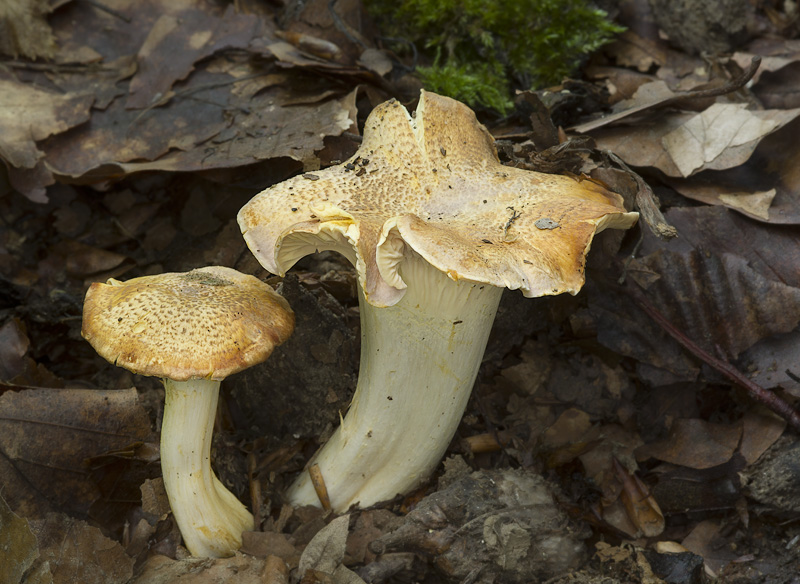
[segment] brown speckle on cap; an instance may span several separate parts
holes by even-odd
[[[256,278],[226,267],[214,266],[183,273],[171,273],[135,278],[126,282],[111,280],[107,283],[94,283],[88,290],[84,305],[82,334],[105,359],[135,373],[183,381],[195,378],[221,379],[266,359],[275,347],[286,340],[294,329],[294,316],[286,301],[269,286]]]

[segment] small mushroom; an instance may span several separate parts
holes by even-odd
[[[356,504],[365,507],[413,490],[425,480],[442,457],[459,423],[474,383],[502,291],[519,288],[526,297],[578,292],[584,281],[584,262],[595,233],[607,228],[630,228],[639,215],[625,210],[620,196],[593,182],[505,167],[498,160],[493,139],[468,107],[449,98],[423,91],[414,117],[394,99],[377,107],[366,120],[362,144],[352,159],[315,173],[314,182],[296,177],[260,192],[239,212],[239,223],[249,248],[268,271],[281,275],[306,254],[324,250],[340,251],[356,268],[359,282],[362,343],[359,378],[352,405],[337,431],[313,458],[326,485],[333,510],[341,512]],[[290,502],[320,505],[307,471],[289,489]],[[349,171],[361,159],[369,159],[369,172],[360,175]],[[557,228],[540,228],[542,218],[548,218]]]
[[[163,479],[172,510],[186,546],[192,555],[202,557],[220,557],[232,555],[242,544],[242,532],[253,529],[253,517],[236,497],[217,479],[210,466],[210,452],[220,384],[225,377],[265,360],[276,346],[285,341],[294,329],[294,316],[286,301],[267,285],[256,278],[226,267],[207,267],[184,273],[170,273],[136,278],[123,282],[112,279],[105,283],[93,283],[87,292],[84,305],[82,334],[105,360],[138,374],[163,378],[166,396],[161,436],[161,459]]]

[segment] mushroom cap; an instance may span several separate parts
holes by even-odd
[[[285,299],[260,280],[227,267],[214,266],[197,269],[186,273],[168,273],[136,278],[123,282],[111,279],[106,283],[93,283],[87,292],[84,305],[82,335],[108,361],[138,374],[182,381],[197,379],[221,380],[230,375],[267,359],[274,348],[290,336],[294,327],[294,315]]]
[[[492,137],[466,105],[452,99],[423,91],[414,118],[394,99],[376,107],[366,121],[362,143],[356,154],[345,163],[292,178],[262,191],[240,210],[238,218],[245,240],[257,259],[269,271],[281,275],[304,255],[328,248],[342,252],[355,264],[367,301],[376,306],[394,305],[403,296],[405,285],[397,268],[411,249],[453,280],[463,280],[520,290],[528,297],[564,293],[577,293],[584,283],[584,262],[594,234],[606,228],[629,228],[636,222],[639,214],[625,211],[621,197],[592,181],[528,171],[500,164]]]

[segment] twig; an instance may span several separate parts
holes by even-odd
[[[676,228],[668,223],[666,219],[658,207],[655,196],[651,188],[644,179],[635,172],[617,155],[610,151],[605,150],[601,152],[626,172],[636,182],[637,188],[637,192],[635,196],[635,201],[636,207],[640,212],[645,223],[654,235],[663,241],[667,241],[677,236],[678,232]]]
[[[728,362],[715,357],[699,346],[681,331],[652,305],[642,292],[633,285],[627,284],[623,288],[634,300],[638,306],[668,334],[692,354],[722,374],[734,383],[744,388],[752,398],[761,403],[786,420],[796,431],[800,431],[800,414],[789,403],[773,392],[759,385],[748,378]]]
[[[324,510],[329,512],[331,509],[331,503],[325,482],[320,468],[318,464],[316,462],[310,466],[308,470],[313,487]]]
[[[743,71],[741,75],[720,87],[698,90],[687,91],[671,97],[659,104],[659,108],[673,105],[678,102],[695,99],[715,97],[727,94],[742,88],[752,79],[760,66],[761,60],[761,56],[753,56],[750,64],[747,69]]]

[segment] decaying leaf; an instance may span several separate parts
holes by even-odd
[[[32,169],[43,154],[37,147],[36,142],[80,124],[89,119],[89,110],[94,98],[87,94],[62,94],[46,90],[31,84],[22,83],[7,75],[2,75],[0,79],[0,126],[4,130],[0,134],[0,156],[14,167]]]
[[[58,179],[95,183],[145,170],[188,171],[236,167],[273,158],[292,158],[308,170],[320,166],[315,154],[324,148],[324,139],[353,129],[356,94],[330,88],[323,80],[306,77],[290,84],[281,84],[278,66],[249,42],[257,36],[266,36],[275,25],[265,16],[201,1],[180,4],[151,0],[135,8],[120,0],[107,7],[114,16],[80,3],[67,3],[53,20],[54,30],[77,66],[63,72],[54,68],[54,83],[66,92],[62,94],[51,93],[9,75],[0,79],[0,125],[6,130],[0,140],[0,157],[10,165],[12,183],[21,192],[40,202],[45,201],[43,187]],[[246,82],[258,78],[271,79],[258,94],[237,92],[237,81]],[[94,95],[99,99],[91,115],[91,122],[68,132],[64,131],[88,120]],[[116,83],[136,72],[125,92]],[[214,56],[232,48],[240,51],[240,57]],[[125,34],[115,34],[125,22]],[[365,72],[361,67],[351,67],[352,72]],[[138,70],[131,67],[137,54]],[[103,65],[87,64],[92,59]]]
[[[20,56],[32,59],[53,57],[57,49],[54,37],[45,17],[51,10],[48,0],[5,0],[0,6],[0,53],[16,58]]]
[[[699,114],[676,113],[665,116],[653,123],[634,127],[603,128],[592,133],[599,147],[613,151],[630,165],[636,167],[656,167],[670,177],[687,177],[707,169],[721,170],[738,166],[748,160],[761,140],[793,120],[800,114],[800,109],[748,111],[745,104],[715,104]]]
[[[86,464],[87,459],[147,438],[150,434],[150,422],[146,412],[139,403],[135,389],[110,391],[66,389],[62,390],[30,389],[16,392],[7,390],[0,398],[0,476],[4,477],[3,495],[16,512],[28,518],[37,518],[52,510],[68,511],[78,516],[85,516],[91,504],[98,500],[100,494]]]
[[[344,515],[333,520],[315,535],[313,539],[309,542],[300,558],[298,570],[301,577],[309,570],[332,575],[342,563],[344,556],[349,525],[349,515]]]
[[[555,505],[550,490],[538,474],[520,469],[503,470],[468,473],[420,501],[398,528],[374,541],[369,547],[377,553],[413,551],[436,557],[436,569],[449,579],[461,581],[470,574],[481,575],[474,582],[488,583],[498,581],[511,583],[539,581],[564,573],[581,561],[585,552],[581,532],[568,528],[568,519]]]
[[[238,13],[233,5],[229,5],[221,15],[206,5],[198,4],[173,13],[161,14],[153,25],[147,37],[138,52],[138,70],[131,81],[126,106],[130,109],[139,109],[166,102],[174,82],[187,78],[197,62],[223,49],[245,49],[258,29],[259,20],[255,15]]]
[[[716,103],[697,115],[691,117],[680,126],[664,135],[661,142],[682,176],[687,177],[706,169],[720,170],[740,165],[750,157],[761,139],[796,118],[800,113],[800,109],[789,110],[757,111],[746,110],[746,104],[724,104]]]
[[[737,559],[737,555],[729,545],[725,545],[725,539],[722,535],[722,525],[717,519],[701,521],[681,543],[686,549],[702,557],[709,576],[714,577],[721,568],[731,561]]]
[[[39,551],[36,538],[32,532],[28,523],[25,519],[13,513],[1,495],[0,498],[0,565],[4,571],[0,575],[0,581],[9,584],[17,584],[23,581],[23,576],[39,556]]]
[[[738,445],[742,431],[741,426],[710,423],[700,419],[677,419],[673,424],[668,437],[662,441],[650,443],[637,449],[637,457],[641,460],[651,457],[671,463],[696,469],[705,469],[720,465],[730,460]]]
[[[31,521],[31,529],[36,538],[40,555],[32,569],[39,569],[48,576],[44,581],[60,584],[70,584],[76,582],[84,584],[125,584],[132,577],[134,560],[127,555],[119,543],[103,535],[100,529],[60,513],[50,513],[43,519]]]
[[[183,584],[216,584],[220,582],[234,582],[238,584],[283,584],[287,581],[265,579],[267,572],[267,563],[264,559],[238,554],[229,558],[204,559],[200,558],[189,558],[181,560],[174,560],[163,555],[155,555],[149,558],[130,584],[171,584],[177,582]]]

